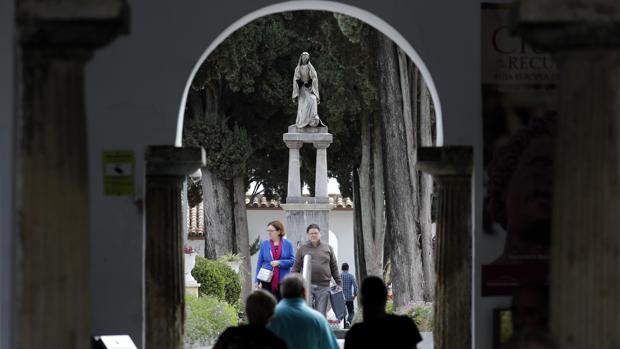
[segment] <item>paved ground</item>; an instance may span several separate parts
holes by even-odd
[[[420,349],[433,349],[433,341],[432,332],[422,332],[423,342],[419,343],[417,348]],[[344,348],[344,339],[338,339],[338,343],[340,347],[340,348]],[[191,348],[194,349],[211,349],[211,347],[199,347],[197,348]]]
[[[423,341],[422,342],[418,344],[417,348],[420,349],[433,349],[433,339],[432,332],[422,332]],[[341,349],[345,348],[344,347],[344,340],[342,339],[338,339],[338,343]]]

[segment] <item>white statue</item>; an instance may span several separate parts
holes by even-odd
[[[316,71],[309,60],[309,53],[303,52],[300,57],[297,67],[295,69],[293,81],[293,89],[292,98],[294,103],[297,97],[298,107],[296,121],[296,127],[301,128],[308,126],[315,127],[320,125],[325,126],[319,118],[317,106],[320,102],[318,87],[318,79]]]

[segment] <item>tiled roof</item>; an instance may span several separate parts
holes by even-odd
[[[260,208],[280,208],[280,201],[272,199],[273,200],[267,200],[267,198],[263,196],[257,196],[251,201],[248,195],[245,200],[247,209]],[[330,195],[329,200],[329,204],[335,204],[337,209],[349,209],[353,208],[353,201],[348,197],[343,197],[339,195]]]

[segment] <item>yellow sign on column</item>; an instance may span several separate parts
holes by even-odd
[[[104,191],[104,195],[119,196],[133,196],[135,193],[134,179],[135,175],[135,163],[133,150],[118,150],[116,151],[103,151],[103,158]]]

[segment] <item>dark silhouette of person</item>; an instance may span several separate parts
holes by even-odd
[[[246,312],[249,324],[235,327],[230,327],[223,332],[219,337],[213,349],[286,349],[287,347],[284,341],[272,332],[266,328],[273,317],[277,301],[271,293],[260,289],[252,292],[248,297],[246,303]]]
[[[423,340],[417,327],[411,318],[406,316],[402,316],[387,314],[385,310],[387,298],[387,289],[382,279],[375,276],[369,276],[361,283],[360,302],[361,300],[364,321],[353,325],[345,337],[345,349],[372,348],[400,348],[407,349],[416,348],[417,344]]]

